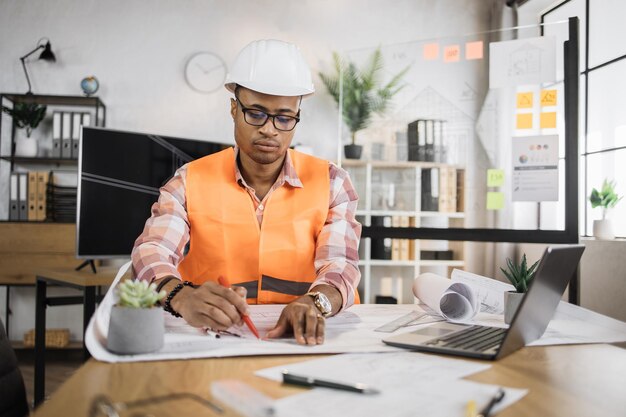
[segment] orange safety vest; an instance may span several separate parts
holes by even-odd
[[[262,225],[258,223],[253,202],[248,193],[235,179],[235,159],[233,147],[220,152],[204,157],[189,163],[186,178],[186,201],[190,232],[190,250],[178,267],[183,279],[198,284],[211,280],[216,282],[220,275],[226,276],[231,284],[245,287],[247,291],[247,302],[253,304],[288,303],[306,293],[316,277],[314,262],[317,238],[325,223],[329,207],[330,182],[328,161],[290,150],[290,156],[303,188],[293,187],[287,183],[272,192],[265,204]]]

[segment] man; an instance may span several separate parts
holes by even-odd
[[[313,94],[314,89],[309,68],[295,45],[275,40],[259,40],[247,45],[237,57],[224,86],[235,95],[230,101],[236,147],[198,159],[180,168],[164,187],[141,236],[136,240],[132,255],[134,273],[137,278],[152,281],[166,291],[165,309],[175,315],[180,315],[192,326],[223,330],[242,323],[241,315],[248,313],[248,303],[274,303],[287,304],[274,328],[267,333],[267,338],[277,338],[292,332],[298,344],[320,345],[324,340],[325,318],[353,305],[360,276],[357,250],[362,226],[354,219],[358,197],[346,172],[331,163],[289,149],[301,114],[300,109],[302,98]],[[230,281],[233,290],[218,285],[220,275]],[[189,251],[184,256],[183,251],[189,241]]]

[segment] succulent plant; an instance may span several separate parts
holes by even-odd
[[[122,307],[139,308],[151,308],[157,305],[158,301],[162,300],[166,295],[165,291],[156,292],[156,283],[149,284],[145,281],[127,279],[118,286],[116,291],[119,297],[118,305]]]
[[[536,271],[539,261],[535,262],[530,268],[527,268],[527,261],[526,256],[524,253],[520,264],[518,264],[509,258],[507,258],[507,270],[500,268],[507,278],[519,293],[525,293],[528,289]]]
[[[602,207],[602,218],[605,219],[608,209],[613,208],[620,201],[622,197],[618,196],[615,192],[615,181],[609,181],[608,182],[606,178],[603,182],[602,187],[599,191],[594,187],[589,198],[592,208]]]

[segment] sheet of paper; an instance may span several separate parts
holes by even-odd
[[[554,82],[556,77],[556,38],[552,36],[543,36],[516,40],[490,43],[490,54],[489,85],[490,89],[521,85]]]
[[[531,113],[520,113],[516,115],[516,129],[520,130],[525,129],[532,129],[533,125],[533,114]]]
[[[553,129],[557,127],[557,123],[556,112],[544,112],[540,113],[540,128],[543,129]]]
[[[522,93],[517,93],[517,108],[532,108],[533,106],[533,92],[520,92]]]
[[[504,185],[505,173],[503,169],[487,169],[487,187],[499,187]]]
[[[438,59],[439,55],[439,44],[437,43],[428,43],[430,44],[425,44],[423,47],[423,58],[426,60],[434,60]]]
[[[488,191],[486,197],[486,206],[487,210],[500,210],[504,208],[505,202],[505,194],[502,192],[496,192]]]
[[[448,279],[432,273],[425,273],[418,276],[415,280],[413,286],[413,293],[418,299],[432,309],[438,314],[451,321],[464,322],[469,321],[479,310],[479,303],[471,288],[465,284],[460,282],[453,283]]]
[[[460,59],[460,46],[458,45],[448,45],[444,47],[443,59],[445,63],[458,62]]]
[[[473,42],[467,42],[465,45],[465,59],[470,60],[483,59],[483,50],[484,48],[483,41],[475,41]]]
[[[541,107],[554,106],[558,105],[557,104],[557,90],[553,89],[548,89],[544,90],[541,90],[540,97],[540,103]]]
[[[558,175],[558,135],[543,135],[539,136],[513,137],[512,155],[513,175],[512,181],[513,185],[512,196],[512,201],[558,201],[559,180]]]
[[[461,380],[458,379],[490,368],[490,363],[463,360],[411,352],[378,354],[345,354],[260,370],[255,374],[280,382],[282,370],[286,369],[293,373],[342,382],[359,382],[367,384],[380,390],[378,395],[365,395],[317,387],[306,392],[278,400],[274,404],[277,417],[327,417],[327,409],[333,409],[333,415],[385,416],[398,417],[464,415],[466,404],[471,398],[476,401],[479,409],[487,403],[497,390],[496,386]],[[495,413],[522,398],[528,391],[505,388],[506,396]]]
[[[482,276],[458,269],[454,269],[451,275],[451,281],[464,283],[471,287],[478,299],[481,312],[500,315],[504,313],[504,292],[514,290],[512,285],[490,278]]]

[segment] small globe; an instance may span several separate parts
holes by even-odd
[[[96,93],[99,87],[99,83],[96,77],[94,76],[88,76],[81,80],[81,81],[80,85],[84,93],[84,94],[88,96]]]

